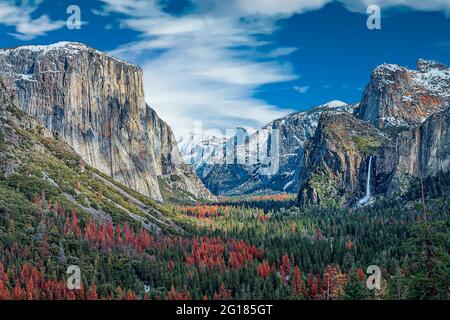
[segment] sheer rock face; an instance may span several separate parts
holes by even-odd
[[[332,117],[324,114],[314,137],[305,151],[300,178],[299,204],[303,206],[322,205],[351,206],[366,194],[368,161],[372,155],[371,178],[371,195],[400,195],[408,190],[412,181],[420,177],[427,177],[450,171],[450,109],[450,71],[447,66],[433,61],[419,60],[416,72],[396,65],[382,65],[375,69],[370,82],[365,91],[362,102],[355,110],[354,117],[343,115]]]
[[[36,121],[19,110],[15,93],[13,89],[8,84],[0,75],[0,174],[6,178],[8,178],[16,174],[23,163],[20,158],[16,156],[15,151],[19,149],[24,149],[29,152],[30,145],[25,144],[23,137],[16,132],[17,129],[27,131],[39,131],[41,136],[50,137],[51,133],[41,126]]]
[[[412,70],[396,65],[388,64],[384,64],[376,68],[373,72],[369,83],[365,89],[363,97],[359,107],[354,113],[361,119],[370,122],[379,128],[400,127],[410,128],[412,126],[416,126],[421,123],[432,114],[443,110],[443,106],[446,101],[450,101],[450,70],[448,66],[434,61],[423,60],[419,60],[417,64],[417,70]]]
[[[66,141],[87,163],[131,188],[157,200],[163,200],[158,181],[158,176],[184,175],[186,171],[170,128],[145,102],[141,68],[113,58],[96,50],[77,43],[59,43],[48,46],[32,46],[13,49],[0,50],[0,74],[16,89],[20,108],[51,131],[54,135]],[[212,197],[198,179],[194,178],[187,172],[193,180],[187,187],[194,197],[207,198]]]
[[[299,204],[304,207],[317,205],[322,206],[352,206],[365,195],[367,185],[368,167],[368,161],[372,155],[371,184],[371,192],[372,196],[383,195],[400,195],[407,192],[413,180],[422,177],[435,176],[440,173],[448,173],[450,169],[450,108],[447,104],[444,111],[433,114],[418,126],[402,132],[396,138],[391,138],[385,133],[375,128],[369,123],[344,114],[331,116],[324,113],[315,136],[306,148],[302,165],[304,169],[300,177]]]
[[[310,140],[305,149],[299,183],[300,187],[298,198],[300,206],[307,207],[316,205],[323,206],[342,206],[352,204],[365,195],[367,177],[368,163],[370,156],[376,154],[379,148],[387,142],[386,136],[379,130],[369,123],[360,120],[350,114],[331,114],[327,112],[321,116],[314,138]]]
[[[400,194],[406,191],[410,185],[411,180],[414,178],[434,176],[440,173],[448,173],[450,170],[450,109],[447,103],[446,110],[432,115],[423,123],[419,126],[408,131],[401,133],[397,140],[397,149],[390,148],[389,151],[384,152],[383,159],[387,157],[390,161],[383,160],[383,162],[390,162],[395,164],[391,174],[392,176],[386,191],[391,194]],[[381,162],[376,170],[382,174],[389,173],[390,168],[383,166]]]

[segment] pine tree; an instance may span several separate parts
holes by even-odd
[[[356,271],[352,271],[349,276],[349,281],[345,284],[344,289],[344,299],[349,300],[363,300],[367,298],[367,290],[365,285],[365,281],[361,281],[361,277],[359,275]]]
[[[300,270],[298,266],[295,266],[292,274],[291,287],[291,295],[294,297],[299,297],[302,295],[302,291],[303,287],[302,278]]]
[[[448,227],[443,221],[432,221],[435,215],[429,215],[427,220],[423,220],[415,224],[412,228],[411,238],[406,242],[406,246],[411,255],[411,274],[408,286],[409,296],[410,299],[449,299],[450,269],[450,259],[448,243]]]

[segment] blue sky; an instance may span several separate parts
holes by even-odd
[[[435,59],[450,65],[450,0],[344,0],[340,1],[324,0],[156,0],[16,1],[0,0],[0,47],[72,41],[82,42],[118,57],[140,65],[143,69],[147,102],[169,123],[178,135],[192,128],[195,121],[203,121],[203,128],[223,130],[241,126],[248,126],[257,129],[262,125],[289,112],[300,111],[331,100],[340,100],[351,103],[359,101],[372,69],[383,62],[394,63],[414,68],[417,58]],[[370,3],[380,5],[382,15],[381,30],[370,30],[366,27],[367,7]],[[74,3],[81,8],[82,30],[70,30],[66,27],[67,7]]]

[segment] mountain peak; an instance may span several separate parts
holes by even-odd
[[[420,59],[417,63],[417,70],[412,70],[393,64],[383,64],[379,66],[373,71],[371,79],[364,92],[364,95],[360,104],[356,111],[356,115],[362,119],[370,122],[379,128],[390,127],[401,127],[406,128],[420,124],[429,116],[434,113],[443,110],[443,105],[450,97],[450,70],[445,64],[430,60]]]
[[[44,56],[49,53],[66,55],[71,56],[76,56],[81,53],[86,52],[91,52],[96,54],[107,57],[120,63],[135,67],[140,69],[140,67],[119,59],[115,58],[104,52],[98,50],[85,44],[77,42],[72,42],[62,41],[47,45],[30,45],[22,46],[11,48],[0,49],[0,54],[7,55],[21,55],[23,50],[28,51],[33,55],[40,56]]]
[[[348,103],[338,100],[332,100],[330,101],[319,106],[319,107],[332,108],[342,107],[343,106],[348,105]]]
[[[375,77],[379,76],[383,76],[390,75],[397,72],[403,72],[407,71],[407,69],[399,65],[395,64],[383,63],[375,68],[372,73],[372,76],[376,76]]]
[[[91,48],[84,44],[76,42],[68,42],[62,41],[64,42],[59,42],[47,45],[31,45],[21,46],[13,48],[7,49],[3,49],[1,50],[10,51],[15,51],[26,50],[34,52],[48,52],[54,50],[87,50],[91,49],[93,50],[95,49]]]
[[[448,66],[444,64],[434,60],[420,59],[417,62],[416,67],[418,71],[423,72],[429,72],[429,71],[434,69],[439,70],[446,70],[450,68]]]
[[[147,105],[145,100],[141,68],[116,59],[104,53],[80,43],[70,42],[59,42],[46,46],[29,46],[0,50],[0,74],[17,94],[20,108],[60,139],[68,143],[86,163],[117,181],[138,192],[155,200],[162,201],[170,199],[175,186],[184,191],[182,196],[191,201],[195,199],[214,199],[182,160],[170,127],[157,116],[156,112]],[[175,175],[180,179],[170,181]]]

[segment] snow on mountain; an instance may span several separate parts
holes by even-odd
[[[443,106],[450,100],[450,68],[444,64],[434,61],[421,59],[417,63],[416,70],[411,70],[407,68],[391,64],[383,64],[374,69],[369,83],[366,87],[360,106],[356,111],[356,115],[361,119],[370,122],[379,128],[408,128],[416,126],[420,124],[432,114],[443,110]]]
[[[414,73],[413,79],[418,83],[429,91],[439,96],[450,97],[450,68],[447,66],[438,62],[420,59],[417,64],[417,69]]]
[[[315,107],[307,111],[294,113],[268,123],[258,131],[250,130],[246,128],[236,128],[234,136],[227,140],[223,139],[219,140],[215,137],[203,138],[191,134],[179,140],[179,147],[185,161],[194,166],[198,174],[207,187],[215,193],[229,195],[262,192],[296,192],[298,185],[298,178],[303,147],[308,140],[314,135],[320,116],[324,111],[335,112],[353,112],[355,107],[340,101],[335,100]],[[271,162],[274,156],[270,151],[273,143],[272,136],[277,131],[279,138],[277,160],[278,168],[272,174],[267,174],[267,167]],[[226,162],[227,153],[232,147],[236,159],[234,163]]]
[[[53,44],[45,45],[33,45],[21,46],[14,48],[0,49],[0,55],[23,54],[27,54],[31,53],[36,55],[36,57],[43,56],[50,54],[64,55],[68,57],[72,57],[78,55],[84,51],[89,51],[93,53],[97,56],[106,56],[110,59],[124,64],[131,65],[130,63],[111,56],[106,53],[90,47],[82,43],[74,42],[61,41]],[[94,55],[93,57],[94,61],[95,59]]]
[[[139,66],[120,61],[86,45],[70,42],[61,42],[46,46],[27,46],[10,49],[0,49],[0,77],[17,95],[17,100],[22,110],[50,131],[53,135],[69,144],[81,157],[86,163],[130,188],[158,201],[166,201],[175,196],[192,201],[196,199],[214,199],[191,169],[184,165],[171,129],[145,102],[143,75],[142,70]]]
[[[371,202],[372,196],[379,197],[389,195],[399,196],[408,191],[417,179],[440,175],[449,171],[450,155],[450,98],[450,68],[436,61],[418,60],[416,71],[396,65],[384,64],[374,69],[369,83],[366,87],[362,101],[353,115],[345,114],[331,115],[323,114],[315,134],[305,148],[299,184],[298,201],[299,205],[304,207],[317,206],[352,206],[359,207],[361,203],[365,205]]]
[[[435,61],[419,60],[415,71],[393,64],[383,64],[374,69],[370,81],[365,90],[361,103],[352,105],[336,100],[317,106],[307,111],[293,113],[269,123],[254,133],[244,128],[236,129],[236,133],[231,139],[218,141],[210,138],[200,139],[187,139],[193,143],[181,142],[180,148],[186,161],[192,164],[205,185],[215,194],[234,195],[240,194],[274,192],[296,192],[299,187],[298,183],[305,144],[315,135],[322,112],[335,113],[352,113],[361,120],[370,122],[378,128],[409,128],[419,125],[432,114],[441,111],[450,99],[450,70],[448,66]],[[278,166],[276,172],[266,173],[265,166],[273,163],[273,155],[267,150],[271,149],[275,130],[279,133],[278,154],[276,161]],[[225,162],[231,159],[227,153],[241,160],[233,163]]]
[[[202,137],[201,135],[190,132],[188,135],[180,137],[178,140],[178,147],[185,162],[192,166],[196,169],[203,164],[209,159],[213,157],[221,150],[219,147],[225,145],[226,139],[222,137],[210,136],[206,137]]]

